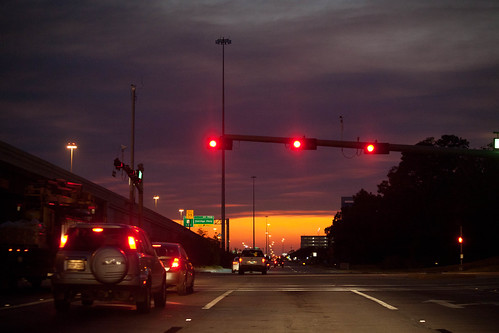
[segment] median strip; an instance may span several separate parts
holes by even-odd
[[[398,310],[397,308],[389,304],[378,299],[363,293],[356,290],[350,290],[354,293],[361,296],[373,301],[391,310]]]
[[[204,306],[205,307],[201,308],[207,310],[211,308],[224,298],[233,292],[235,290],[228,290],[223,294]]]

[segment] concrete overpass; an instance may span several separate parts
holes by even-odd
[[[93,222],[120,223],[138,225],[138,205],[135,203],[132,211],[130,200],[88,180],[30,154],[16,148],[0,140],[0,223],[17,220],[24,217],[22,215],[27,194],[34,187],[47,187],[47,183],[64,191],[67,184],[78,187],[79,197],[83,197],[85,202],[91,202],[91,207],[83,207],[81,216],[74,216],[68,220],[83,220]],[[213,240],[202,237],[173,221],[149,209],[143,208],[141,227],[148,232],[153,241],[177,242],[183,245],[194,263],[198,265],[203,265],[219,263],[219,252],[217,243]],[[37,216],[53,234],[53,242],[58,242],[58,233],[65,228],[64,221],[57,219],[50,221],[46,213]],[[64,212],[63,202],[68,196],[56,195],[51,203],[52,215]],[[90,209],[90,214],[85,215],[83,211]],[[62,208],[57,210],[57,206]]]

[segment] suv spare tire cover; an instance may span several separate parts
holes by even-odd
[[[92,254],[91,267],[92,273],[99,282],[104,283],[118,283],[124,278],[128,270],[128,266],[126,254],[121,249],[114,247],[101,247]]]

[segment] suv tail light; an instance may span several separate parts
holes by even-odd
[[[62,235],[60,241],[60,246],[58,247],[63,248],[64,248],[65,244],[66,244],[68,237],[67,233],[66,235]]]
[[[173,261],[172,261],[170,266],[171,270],[178,270],[180,267],[180,259],[178,258],[174,258]]]
[[[266,259],[264,258],[262,258],[262,263],[265,263],[266,261]]]
[[[135,239],[133,236],[128,236],[128,243],[129,247],[131,250],[135,250],[137,249]]]

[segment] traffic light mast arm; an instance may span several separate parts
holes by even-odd
[[[385,145],[386,149],[391,152],[401,152],[424,153],[449,154],[458,155],[469,155],[487,157],[499,157],[499,153],[495,151],[473,149],[453,148],[446,148],[430,146],[418,145],[392,144],[390,143],[376,143],[379,145]],[[226,140],[255,142],[288,144],[290,141],[290,137],[273,137],[265,136],[243,135],[226,134],[225,136]],[[349,148],[362,150],[368,144],[374,142],[347,141],[337,140],[324,140],[316,139],[316,145],[324,147]]]

